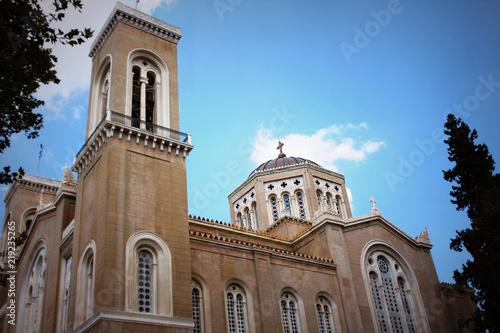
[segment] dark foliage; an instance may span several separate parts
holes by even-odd
[[[467,124],[450,114],[445,125],[445,134],[449,136],[445,142],[448,146],[449,160],[455,164],[453,168],[444,172],[444,179],[452,183],[451,202],[456,205],[457,210],[465,210],[471,222],[470,227],[463,230],[458,230],[455,238],[451,240],[450,248],[461,253],[464,249],[470,253],[473,258],[462,265],[462,270],[455,270],[454,277],[457,284],[474,288],[476,292],[474,299],[479,307],[473,318],[474,325],[477,332],[500,332],[500,203],[500,175],[493,173],[495,169],[495,163],[485,144],[476,144],[477,134],[475,130],[470,130]]]
[[[45,103],[33,96],[41,84],[59,83],[54,67],[57,60],[51,49],[45,46],[57,43],[68,44],[72,46],[80,44],[92,36],[92,31],[87,28],[82,31],[75,29],[64,31],[53,27],[54,23],[61,22],[64,18],[69,5],[80,12],[82,6],[81,0],[53,0],[53,13],[44,12],[38,0],[1,0],[0,5],[0,68],[0,154],[10,146],[10,138],[13,134],[24,132],[28,138],[36,138],[42,126],[43,116],[35,110]],[[13,173],[8,166],[0,172],[0,183],[7,184],[16,176],[23,173],[22,168]]]

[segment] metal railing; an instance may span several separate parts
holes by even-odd
[[[144,130],[160,136],[169,138],[177,140],[188,144],[188,134],[181,132],[162,126],[135,118],[119,113],[112,111],[108,111],[110,116],[108,119],[113,122],[119,123],[128,126],[133,127]]]
[[[99,133],[104,122],[108,121],[117,123],[144,131],[164,137],[179,141],[190,144],[189,139],[189,134],[181,132],[162,126],[125,115],[114,111],[108,110],[105,115],[88,138],[83,146],[75,156],[75,161],[78,159],[90,142],[92,142]]]

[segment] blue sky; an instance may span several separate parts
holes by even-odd
[[[452,273],[468,256],[449,250],[449,238],[469,223],[464,212],[457,212],[450,202],[451,185],[443,180],[442,170],[450,168],[442,132],[445,115],[453,111],[479,132],[479,142],[486,143],[495,159],[500,160],[498,127],[500,120],[500,5],[495,1],[412,1],[340,0],[250,1],[246,0],[184,1],[141,0],[138,8],[183,29],[178,48],[181,131],[192,133],[194,148],[187,160],[189,204],[189,213],[229,222],[227,194],[242,182],[259,164],[277,156],[277,140],[285,141],[284,151],[287,155],[308,158],[345,175],[355,217],[369,213],[372,195],[384,217],[415,238],[426,226],[434,246],[432,253],[440,280],[452,283]],[[28,173],[36,174],[39,143],[45,145],[39,175],[60,180],[64,163],[71,165],[73,157],[84,143],[91,61],[87,54],[91,43],[78,47],[55,47],[61,84],[42,87],[38,95],[48,102],[41,110],[45,118],[44,128],[36,140],[27,140],[23,134],[14,136],[12,147],[1,156],[2,165],[23,166]],[[70,16],[71,25],[90,26],[98,32],[114,6],[115,1],[85,1],[83,14]],[[135,2],[127,0],[124,4],[134,6]]]

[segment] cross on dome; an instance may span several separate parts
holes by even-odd
[[[277,149],[281,150],[280,151],[280,153],[278,157],[278,158],[282,158],[287,156],[283,153],[282,148],[284,144],[285,143],[283,143],[280,141],[279,141]]]

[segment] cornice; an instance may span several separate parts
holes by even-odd
[[[7,203],[11,198],[17,187],[36,189],[40,191],[43,190],[47,193],[55,194],[61,185],[62,183],[59,181],[29,174],[25,174],[22,178],[16,178],[10,185],[4,197],[4,202]]]
[[[77,156],[75,156],[75,160],[71,170],[77,172],[79,180],[87,168],[97,156],[97,154],[107,141],[112,139],[125,140],[129,142],[133,142],[143,147],[178,156],[187,157],[193,146],[188,142],[180,141],[174,138],[163,136],[146,131],[146,130],[130,126],[117,122],[109,120],[110,113],[108,112],[106,117],[102,120],[81,149]]]
[[[413,238],[387,219],[380,215],[369,214],[361,216],[344,220],[345,224],[344,223],[344,228],[359,225],[370,222],[378,220],[401,236],[415,246],[424,247],[431,249],[433,246],[428,239],[423,240],[419,237]]]
[[[258,177],[276,173],[290,171],[303,168],[308,168],[314,170],[334,176],[343,179],[345,179],[344,175],[324,168],[313,164],[306,161],[302,163],[296,164],[289,166],[280,167],[256,172],[255,170],[251,173],[245,181],[244,181],[231,192],[227,195],[229,199],[241,190],[245,186],[251,182]]]
[[[89,57],[94,57],[105,42],[117,24],[121,22],[152,34],[167,41],[177,44],[182,36],[180,28],[158,19],[118,2],[113,11],[109,17],[93,43],[90,49]]]
[[[106,310],[97,312],[76,329],[73,333],[78,333],[85,332],[99,322],[103,320],[126,322],[149,325],[169,327],[175,327],[183,329],[191,329],[194,327],[194,323],[192,319],[178,318],[168,317],[159,315],[138,313],[131,312],[109,311]]]
[[[312,256],[292,251],[284,250],[255,243],[243,241],[227,237],[215,235],[205,232],[190,230],[190,238],[205,242],[233,247],[237,247],[241,249],[252,251],[256,251],[284,258],[285,259],[303,261],[330,267],[335,268],[336,266],[333,260],[325,258]]]

